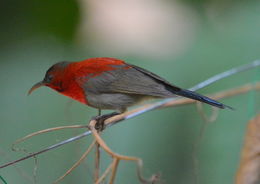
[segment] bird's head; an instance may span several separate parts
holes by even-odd
[[[70,62],[63,61],[55,64],[48,69],[43,80],[39,82],[32,86],[33,87],[29,90],[28,95],[30,94],[36,89],[42,86],[47,86],[59,92],[61,92],[63,91],[62,84],[65,73],[65,70],[68,65]]]

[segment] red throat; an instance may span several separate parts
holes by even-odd
[[[59,92],[62,94],[71,98],[80,102],[84,104],[88,104],[88,102],[87,102],[85,94],[83,90],[77,83],[73,82],[72,82],[68,88],[69,89]]]

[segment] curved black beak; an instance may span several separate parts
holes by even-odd
[[[40,82],[39,82],[32,86],[32,88],[28,91],[28,95],[29,95],[36,89],[40,87],[45,85],[46,84],[42,81]]]

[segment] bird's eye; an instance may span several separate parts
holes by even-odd
[[[46,75],[44,81],[49,82],[51,82],[53,78],[53,75],[49,74],[50,75]]]

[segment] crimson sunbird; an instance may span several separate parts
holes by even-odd
[[[42,86],[47,86],[62,94],[89,106],[96,108],[100,111],[103,109],[117,110],[117,113],[110,113],[113,115],[125,112],[127,108],[138,103],[146,99],[157,98],[169,98],[179,96],[186,97],[223,109],[227,108],[232,109],[232,108],[219,102],[195,92],[177,87],[161,77],[145,69],[114,58],[101,57],[99,58],[91,58],[77,62],[69,62],[65,61],[56,63],[48,69],[43,80],[37,83],[29,90],[28,94],[29,94],[36,89]]]

